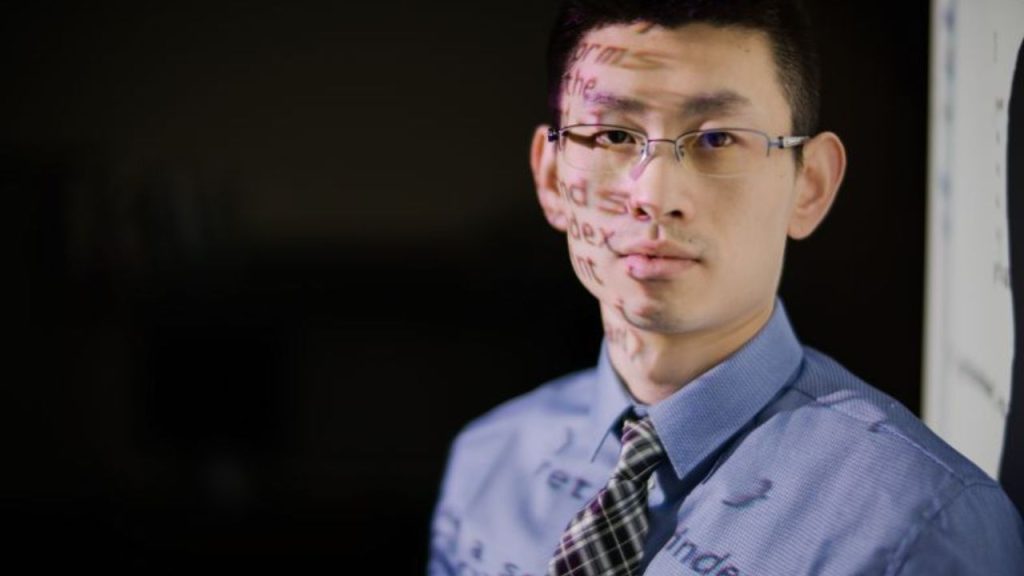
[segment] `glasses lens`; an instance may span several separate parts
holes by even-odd
[[[610,126],[591,125],[567,128],[563,133],[563,141],[564,158],[567,164],[585,171],[606,173],[626,170],[636,161],[643,147],[642,137],[633,132]]]
[[[754,170],[766,159],[768,146],[767,137],[759,132],[742,130],[707,130],[686,135],[681,139],[680,144],[684,165],[688,169],[698,173],[716,176],[735,175]]]

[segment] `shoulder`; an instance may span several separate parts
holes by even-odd
[[[812,349],[806,349],[804,366],[789,390],[762,424],[782,436],[774,438],[793,447],[787,464],[806,479],[805,489],[814,489],[820,508],[855,521],[866,533],[880,536],[876,553],[888,558],[889,566],[910,565],[923,559],[963,557],[965,544],[970,543],[972,559],[983,554],[996,565],[1005,565],[1007,557],[1021,558],[1021,518],[998,483],[942,439],[899,402],[860,379],[832,359]]]
[[[829,357],[813,349],[805,348],[804,361],[789,385],[759,416],[739,446],[743,456],[739,461],[776,470],[779,475],[802,478],[820,494],[826,494],[844,502],[882,498],[893,505],[892,512],[927,513],[927,506],[937,506],[970,485],[998,486],[994,480],[940,438],[898,401],[862,380]]]
[[[960,485],[977,484],[996,485],[995,481],[926,426],[920,419],[894,398],[863,381],[831,358],[813,349],[806,348],[803,370],[794,383],[793,390],[804,397],[802,408],[813,424],[818,424],[836,434],[835,440],[843,442],[849,449],[862,448],[875,454],[880,460],[878,465],[896,466],[899,461],[912,462],[916,472],[910,475],[920,478],[926,476]]]
[[[595,369],[591,368],[568,374],[545,383],[530,391],[506,401],[466,424],[457,436],[455,443],[457,447],[467,449],[477,444],[486,443],[518,434],[537,425],[550,425],[557,421],[585,415],[589,409],[589,388],[594,387]]]
[[[553,431],[564,429],[563,425],[585,418],[590,409],[591,391],[595,385],[595,369],[591,368],[572,373],[547,382],[528,392],[504,402],[471,421],[460,430],[450,448],[443,489],[444,493],[465,495],[476,492],[484,471],[498,469],[502,460],[508,462],[513,454],[524,450],[535,451],[562,440]]]
[[[713,542],[751,573],[782,574],[806,573],[917,574],[1004,573],[1021,558],[1020,519],[996,482],[935,435],[905,407],[818,352],[809,349],[789,383],[716,462],[712,471],[683,503],[679,522],[692,542]],[[961,569],[964,562],[983,570]]]

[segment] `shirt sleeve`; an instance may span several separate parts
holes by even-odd
[[[970,575],[995,575],[1018,576],[1024,573],[1024,530],[1020,516],[1011,501],[998,486],[989,484],[969,485],[930,518],[923,518],[921,525],[915,526],[907,536],[897,560],[888,574],[903,576],[920,576],[941,574]]]

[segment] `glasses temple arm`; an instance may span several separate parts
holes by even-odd
[[[780,136],[775,140],[770,142],[772,147],[783,149],[799,146],[805,143],[805,142],[811,138],[807,136]]]

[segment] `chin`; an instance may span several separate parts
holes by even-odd
[[[633,327],[646,331],[666,333],[676,333],[684,331],[689,323],[686,315],[664,303],[648,302],[632,305],[627,304],[621,307],[624,319]]]

